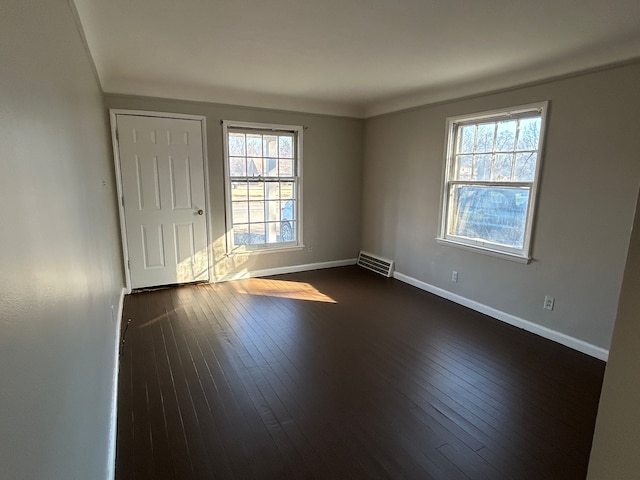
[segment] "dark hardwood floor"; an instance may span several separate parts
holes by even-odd
[[[131,318],[120,365],[116,479],[497,479],[585,479],[604,367],[604,363],[391,279],[387,279],[355,267],[340,268],[209,285],[189,286],[134,294],[126,297],[123,322]]]

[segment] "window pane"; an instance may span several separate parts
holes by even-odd
[[[471,179],[478,181],[486,181],[490,180],[491,174],[491,163],[492,155],[488,154],[484,154],[480,155],[475,155],[474,159],[473,178]]]
[[[273,135],[263,135],[263,156],[268,157],[278,157],[278,137]]]
[[[293,159],[283,159],[281,158],[279,162],[279,172],[280,176],[287,177],[292,177],[295,175],[294,168],[294,163]]]
[[[229,170],[230,176],[246,176],[246,158],[242,157],[230,157],[229,161],[230,165],[229,166]]]
[[[479,153],[492,152],[494,146],[495,128],[496,124],[492,122],[492,123],[478,125],[478,134],[476,150],[475,151]]]
[[[514,181],[525,182],[533,182],[535,175],[537,156],[537,152],[529,152],[525,153],[516,153],[516,160],[514,176]]]
[[[233,229],[234,233],[234,245],[245,245],[249,244],[249,224],[244,224],[242,225],[234,225]]]
[[[274,243],[280,242],[280,222],[265,222],[265,243],[269,244]]]
[[[265,197],[264,184],[263,182],[249,182],[249,200],[264,200]]]
[[[259,176],[263,175],[263,158],[248,158],[247,161],[247,176]]]
[[[293,137],[289,136],[279,136],[279,158],[293,158]]]
[[[254,245],[259,244],[265,244],[265,224],[263,223],[253,224],[253,223],[249,225],[250,232],[249,235],[249,243]]]
[[[249,201],[249,219],[250,223],[259,222],[264,222],[265,218],[265,201]]]
[[[229,139],[228,148],[230,156],[246,156],[245,141],[245,134],[239,133],[229,133]]]
[[[492,181],[511,181],[513,161],[513,154],[496,154],[495,159],[492,171]]]
[[[280,237],[281,241],[285,242],[296,241],[296,222],[292,221],[285,221],[280,223]]]
[[[232,202],[232,220],[234,225],[244,223],[248,223],[249,219],[248,212],[249,205],[248,202]]]
[[[470,153],[474,151],[475,133],[475,125],[468,125],[460,128],[460,135],[458,151],[460,153]]]
[[[247,182],[232,182],[232,189],[231,193],[232,201],[248,201],[248,187]]]
[[[280,219],[284,221],[288,221],[295,220],[295,208],[293,200],[289,200],[285,201],[280,201]]]
[[[282,221],[279,223],[280,241],[287,242],[296,240],[295,229],[295,207],[294,200],[288,200],[286,201],[281,201],[279,215]]]
[[[270,177],[276,177],[279,175],[278,168],[278,158],[264,158],[264,168],[265,176]]]
[[[537,118],[524,119],[520,120],[518,142],[516,150],[537,150],[539,142],[541,120],[538,116]]]
[[[292,182],[283,182],[281,183],[280,184],[280,195],[282,199],[291,199],[295,198],[295,194],[294,183]]]
[[[472,172],[473,158],[471,155],[461,155],[457,157],[456,172],[455,170],[454,178],[458,180],[470,180],[472,176]]]
[[[280,200],[272,200],[267,202],[266,201],[267,209],[267,221],[280,221]]]
[[[264,184],[265,192],[265,199],[271,200],[278,199],[280,194],[279,183],[275,182],[267,182]]]
[[[247,134],[246,142],[247,144],[247,156],[254,157],[263,157],[262,150],[262,136],[258,134]]]
[[[529,188],[503,187],[468,185],[456,185],[452,189],[450,202],[453,208],[451,223],[448,228],[449,234],[468,238],[473,240],[497,244],[519,249],[523,247],[529,196]]]
[[[497,134],[496,143],[496,151],[513,151],[514,149],[515,137],[517,125],[517,120],[506,121],[498,122]]]
[[[281,230],[282,227],[281,222],[278,221],[267,224],[267,228],[269,233],[269,242],[274,242],[278,243],[283,242]]]

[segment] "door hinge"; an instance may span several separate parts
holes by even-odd
[[[129,270],[130,268],[130,260],[127,260],[127,264]]]
[[[123,208],[125,205],[124,200],[124,196],[121,197],[121,201]]]
[[[115,132],[116,142],[120,143],[119,142],[119,130],[116,128]]]

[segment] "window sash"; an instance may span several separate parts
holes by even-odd
[[[539,117],[543,116],[545,112],[547,102],[542,102],[541,104],[527,105],[513,109],[505,110],[496,110],[473,115],[466,115],[459,117],[454,117],[450,119],[454,128],[461,126],[471,125],[516,119],[523,119]]]
[[[446,184],[450,186],[453,185],[469,185],[486,186],[509,187],[531,187],[534,182],[516,182],[494,181],[484,181],[462,180],[449,180]]]
[[[282,176],[273,177],[275,176],[267,177],[262,176],[230,176],[228,177],[231,182],[239,182],[270,183],[274,183],[297,182],[298,177],[294,176],[292,177]]]
[[[448,195],[451,207],[447,218],[446,233],[448,237],[481,246],[492,246],[507,250],[513,253],[521,251],[527,232],[527,218],[531,195],[531,184],[520,184],[516,186],[512,184],[494,185],[485,182],[481,185],[462,182],[451,183]],[[505,200],[526,194],[527,200],[521,204],[513,203],[507,206],[503,205],[493,207],[484,203],[478,211],[473,211],[473,201],[465,203],[465,198],[459,198],[460,192],[455,190],[456,185],[462,187],[467,186],[474,190],[473,194],[484,196],[483,189],[489,197],[493,193],[492,186],[503,192],[497,192],[497,196],[502,196]],[[476,231],[476,229],[485,230],[484,238],[472,236],[470,231]],[[468,214],[482,215],[481,221]],[[518,246],[518,242],[513,240],[522,237],[522,246]],[[521,223],[522,230],[512,230]],[[514,194],[504,195],[505,190]]]

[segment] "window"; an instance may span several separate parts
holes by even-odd
[[[447,119],[448,137],[441,223],[439,241],[475,249],[488,253],[525,262],[530,261],[530,244],[537,185],[540,168],[547,102],[500,111],[487,112],[474,115]]]
[[[301,246],[301,161],[302,127],[223,121],[224,138],[228,239],[228,251],[240,250],[249,251],[282,249]]]

